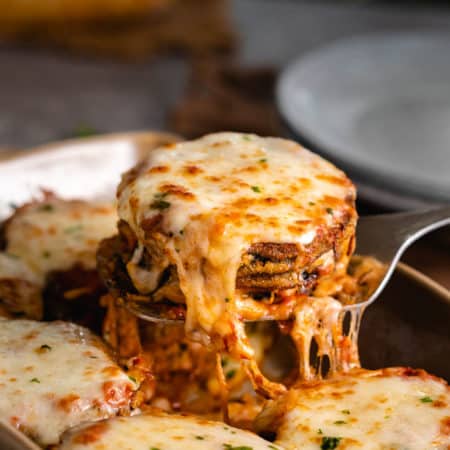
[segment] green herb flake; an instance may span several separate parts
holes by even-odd
[[[131,381],[136,384],[137,384],[137,382],[136,378],[132,377],[133,376],[128,376],[128,377],[130,380]]]
[[[267,161],[267,158],[263,158],[259,160],[259,163],[267,163],[268,159]]]
[[[46,350],[48,351],[52,350],[52,347],[46,344],[44,344],[40,346],[41,351],[42,350]]]
[[[232,369],[227,372],[226,372],[225,376],[227,380],[229,380],[235,376],[237,372],[237,370],[236,369]]]
[[[54,206],[50,204],[42,204],[38,209],[39,211],[46,212],[50,212],[54,210]]]
[[[312,201],[309,201],[308,203],[310,206],[314,206],[316,203]]]
[[[322,435],[323,433],[322,429],[320,427],[317,432],[318,434]]]
[[[234,446],[230,444],[225,443],[224,445],[223,443],[223,449],[226,450],[253,450],[253,447],[247,446]]]
[[[5,255],[10,258],[13,259],[18,259],[20,258],[16,255],[11,253],[6,252]]]
[[[44,258],[48,259],[51,255],[52,254],[48,251],[46,250],[42,252],[42,254],[43,258]]]
[[[224,357],[221,360],[221,366],[224,367],[229,363],[229,362],[228,358]]]
[[[423,403],[432,403],[433,401],[433,399],[431,397],[427,396],[423,397],[419,400]]]
[[[333,209],[329,207],[327,207],[326,210],[327,213],[331,215],[333,215]]]
[[[196,435],[195,438],[195,439],[200,440],[204,440],[205,438],[205,437],[200,435]]]
[[[385,417],[384,415],[384,419],[390,419],[391,416],[390,415],[386,415]]]
[[[262,192],[260,187],[258,186],[251,186],[251,188],[254,192],[259,193],[261,193]]]
[[[40,380],[37,378],[32,378],[30,381],[30,382],[35,383],[40,383]]]
[[[85,123],[80,123],[75,129],[72,133],[73,137],[78,137],[80,138],[92,136],[98,134],[98,130],[97,130],[93,127]]]
[[[346,422],[342,420],[337,420],[339,421],[335,421],[334,424],[337,425],[342,425],[346,424]]]
[[[160,448],[156,447],[150,447],[150,449],[148,450],[160,450]]]
[[[349,415],[350,414],[350,410],[346,409],[345,409],[341,411],[344,415],[345,414]]]
[[[151,203],[150,208],[152,209],[163,210],[168,209],[171,205],[170,203],[162,199],[156,199]]]
[[[339,445],[341,438],[337,437],[323,437],[321,443],[321,447],[320,445],[321,450],[332,450],[336,449]]]
[[[242,136],[243,140],[250,141],[252,140],[252,136],[250,135],[244,135]]]
[[[77,225],[70,226],[64,229],[64,232],[67,234],[72,234],[77,233],[81,231],[83,227],[81,224],[75,224]]]
[[[268,447],[270,450],[279,450],[277,446],[276,448],[274,445],[269,444]]]

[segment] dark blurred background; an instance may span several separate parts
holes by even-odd
[[[273,101],[273,84],[279,69],[296,57],[339,38],[372,32],[419,29],[450,30],[450,3],[445,1],[392,1],[347,0],[325,1],[251,0],[44,0],[0,0],[0,74],[0,148],[19,149],[69,137],[116,131],[150,129],[176,131],[189,137],[216,130],[231,129],[269,134],[284,134]]]

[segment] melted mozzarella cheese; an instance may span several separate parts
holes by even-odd
[[[129,224],[141,243],[148,244],[145,224],[160,220],[165,239],[163,268],[171,263],[176,265],[182,291],[186,299],[187,309],[186,327],[188,331],[203,330],[206,335],[220,337],[227,341],[226,347],[236,356],[253,359],[253,351],[246,340],[235,299],[235,281],[242,254],[253,242],[286,242],[298,244],[300,254],[307,254],[309,247],[322,238],[325,230],[356,219],[354,207],[355,190],[349,179],[333,165],[291,141],[232,133],[219,133],[206,136],[198,140],[171,145],[152,151],[137,175],[127,178],[119,189],[119,216]],[[133,283],[144,292],[143,286],[151,277],[145,277]],[[132,277],[140,272],[128,269]]]
[[[14,255],[5,252],[0,254],[0,280],[5,279],[18,279],[25,280],[29,282],[39,284],[40,280],[36,273],[32,271],[28,265],[21,259]]]
[[[120,417],[98,423],[83,426],[67,434],[58,450],[92,450],[96,449],[109,450],[149,450],[153,449],[164,450],[239,450],[279,450],[279,447],[249,432],[228,426],[223,423],[211,421],[191,416],[169,415],[159,413],[147,414],[130,417]]]
[[[5,232],[5,239],[7,244],[6,253],[18,259],[29,269],[26,275],[29,280],[31,271],[35,280],[44,283],[45,277],[50,271],[70,269],[74,264],[79,264],[86,269],[96,269],[96,252],[99,241],[113,234],[116,229],[117,216],[112,204],[93,204],[80,201],[67,201],[51,197],[45,201],[31,203],[17,210],[7,224]],[[0,261],[0,278],[8,267]]]
[[[428,450],[433,449],[446,450],[450,444],[450,389],[444,381],[420,371],[403,368],[393,368],[374,371],[368,371],[359,369],[352,373],[327,381],[293,389],[262,413],[258,420],[259,428],[265,428],[272,420],[277,430],[277,443],[287,449],[316,450],[321,448],[383,450]]]
[[[63,431],[84,421],[101,419],[112,416],[120,410],[127,411],[136,385],[113,361],[100,341],[86,329],[70,323],[61,322],[47,323],[22,320],[0,320],[0,419],[6,420],[41,444],[46,445],[56,443]]]

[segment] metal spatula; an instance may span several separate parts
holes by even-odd
[[[367,305],[371,304],[380,294],[388,282],[396,266],[406,249],[414,242],[429,232],[450,224],[450,206],[419,211],[400,213],[369,216],[360,218],[357,228],[357,240],[356,253],[360,255],[371,256],[386,265],[386,273],[368,299],[363,302]]]

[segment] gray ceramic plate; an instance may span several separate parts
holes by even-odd
[[[279,79],[277,94],[280,111],[292,129],[337,162],[360,182],[362,195],[392,207],[409,207],[431,202],[450,202],[450,59],[445,57],[450,50],[450,33],[410,32],[411,33],[373,34],[340,41],[302,57],[287,67]]]

